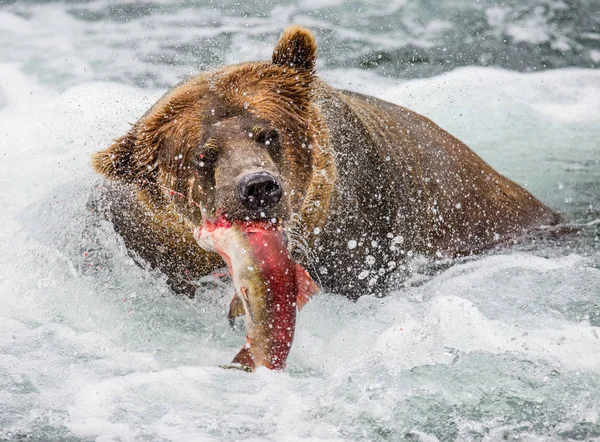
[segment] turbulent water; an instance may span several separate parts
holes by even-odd
[[[220,1],[188,2],[9,2],[0,0],[0,383],[0,440],[473,440],[600,440],[600,69],[600,3],[588,0],[482,1],[284,1],[277,3]],[[95,216],[86,205],[100,179],[89,168],[89,155],[123,133],[167,87],[191,72],[225,63],[268,58],[278,35],[289,22],[314,28],[320,45],[319,74],[335,85],[375,95],[421,112],[463,140],[495,168],[526,187],[580,229],[576,235],[533,239],[506,250],[466,260],[429,262],[418,257],[399,270],[386,298],[362,297],[355,303],[334,294],[319,294],[301,313],[287,371],[247,373],[218,367],[229,362],[244,341],[244,330],[229,328],[225,313],[233,290],[226,280],[204,279],[193,301],[173,297],[163,276],[135,265],[109,223]]]

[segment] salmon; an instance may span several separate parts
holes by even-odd
[[[320,289],[304,268],[293,260],[287,248],[283,233],[280,227],[267,221],[230,221],[221,217],[216,222],[205,221],[201,227],[195,229],[194,236],[199,245],[205,249],[219,254],[225,261],[229,269],[235,289],[235,294],[229,310],[229,318],[244,314],[248,340],[233,360],[233,364],[240,364],[242,368],[253,370],[262,366],[272,370],[281,370],[285,368],[294,336],[297,311],[305,305],[313,294],[317,293]]]

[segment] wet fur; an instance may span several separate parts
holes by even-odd
[[[218,256],[202,251],[192,238],[191,229],[202,222],[201,202],[211,216],[222,209],[237,219],[252,215],[242,208],[233,193],[236,176],[251,169],[264,168],[282,178],[286,195],[279,206],[266,215],[284,219],[300,261],[326,289],[353,297],[380,290],[388,275],[413,252],[429,256],[456,256],[481,252],[539,226],[555,224],[559,217],[524,189],[496,172],[466,146],[426,118],[407,109],[365,95],[334,89],[315,76],[316,42],[308,30],[295,26],[287,29],[274,49],[272,61],[239,64],[204,73],[166,93],[129,132],[92,159],[96,171],[123,184],[107,186],[105,208],[127,245],[150,264],[166,273],[174,290],[193,295],[193,280],[222,265]],[[247,133],[267,127],[281,132],[283,140],[280,152],[275,156],[256,143]],[[217,156],[213,175],[197,168],[198,158],[204,151]],[[356,241],[357,248],[348,248],[349,241]]]

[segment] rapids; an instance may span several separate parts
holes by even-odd
[[[71,440],[517,440],[592,440],[600,436],[600,71],[588,68],[599,62],[597,2],[506,2],[503,7],[484,0],[475,8],[454,0],[454,15],[423,1],[366,2],[318,1],[283,2],[273,10],[261,3],[254,9],[230,1],[194,7],[175,2],[131,3],[98,0],[84,3],[0,2],[0,439]],[[226,316],[233,289],[229,281],[204,277],[193,301],[173,296],[161,275],[136,266],[110,224],[89,211],[88,202],[100,180],[89,167],[89,154],[107,145],[141,115],[181,75],[218,64],[264,57],[287,21],[315,27],[321,46],[320,74],[334,85],[372,94],[423,113],[461,139],[498,170],[523,185],[581,229],[580,235],[534,240],[481,257],[430,262],[416,257],[399,269],[386,298],[361,297],[356,303],[330,293],[314,297],[300,313],[287,370],[278,373],[260,369],[254,374],[218,368],[231,360],[244,338],[243,327],[230,328]],[[488,63],[478,62],[476,43],[470,58],[459,58],[468,31],[488,33],[490,54],[521,54],[548,61],[549,70],[531,73],[492,57]],[[393,60],[411,43],[430,55],[418,70],[395,67]],[[451,64],[439,69],[432,53],[454,28],[462,44],[451,50]],[[384,63],[374,66],[362,62],[378,50]],[[400,14],[404,23],[395,35],[384,36]],[[493,38],[509,39],[505,51]]]

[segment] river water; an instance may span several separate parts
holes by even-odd
[[[600,69],[600,2],[591,0],[473,1],[394,0],[388,1],[299,0],[273,3],[252,1],[54,2],[0,1],[0,402],[0,440],[458,440],[600,440]],[[319,75],[336,86],[368,93],[422,112],[468,144],[490,164],[531,191],[580,229],[577,235],[535,239],[505,250],[466,260],[429,262],[417,257],[400,270],[386,298],[363,297],[354,303],[334,294],[320,294],[301,312],[295,340],[286,371],[247,373],[219,368],[230,361],[244,340],[243,328],[230,329],[225,317],[232,287],[207,276],[192,301],[173,297],[161,275],[136,266],[110,225],[90,212],[86,205],[100,180],[89,167],[89,156],[126,130],[170,85],[199,70],[227,63],[268,58],[279,33],[292,22],[313,28],[320,44]]]

